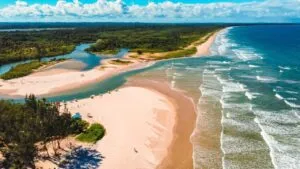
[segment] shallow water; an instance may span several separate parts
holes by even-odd
[[[50,97],[51,101],[58,101],[84,98],[94,94],[102,94],[122,86],[126,81],[128,77],[139,76],[168,80],[173,88],[183,89],[188,96],[192,97],[197,105],[197,112],[196,127],[192,137],[194,148],[194,162],[195,168],[258,168],[265,169],[269,168],[292,169],[300,168],[300,57],[300,26],[277,25],[275,26],[262,26],[234,27],[223,30],[217,37],[211,49],[212,56],[199,58],[185,58],[158,62],[153,65],[143,69],[126,72],[89,86]]]
[[[279,168],[295,169],[300,167],[300,74],[300,37],[300,26],[253,26],[249,27],[237,27],[229,28],[221,32],[217,37],[214,44],[211,48],[212,56],[200,58],[187,58],[169,61],[164,65],[139,74],[151,78],[155,75],[167,78],[172,86],[186,91],[188,95],[192,97],[197,104],[198,112],[197,124],[192,139],[194,146],[194,162],[196,168]],[[280,33],[281,39],[277,38]]]
[[[58,59],[64,58],[67,59],[72,59],[72,60],[81,62],[84,65],[82,69],[80,66],[79,70],[88,70],[92,69],[100,64],[101,60],[108,58],[120,58],[124,56],[125,56],[128,51],[128,49],[121,49],[119,53],[113,56],[96,55],[85,51],[90,45],[91,44],[81,44],[77,46],[76,46],[75,50],[69,54],[56,56],[54,57],[48,57],[42,58],[42,61],[48,61],[55,58]],[[5,73],[6,72],[7,72],[13,67],[19,64],[30,62],[31,61],[21,61],[15,63],[7,64],[0,66],[0,75]],[[56,66],[52,67],[54,68],[71,69],[78,69],[77,67],[73,67],[69,65],[67,63],[65,64],[60,64]]]

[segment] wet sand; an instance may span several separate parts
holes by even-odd
[[[176,110],[177,116],[175,124],[173,131],[173,139],[171,144],[168,149],[168,154],[164,159],[157,167],[157,169],[193,169],[193,147],[191,142],[190,137],[194,129],[196,117],[194,104],[192,100],[184,95],[183,92],[173,90],[168,83],[169,82],[154,81],[141,78],[131,78],[126,85],[129,86],[142,86],[142,87],[157,91],[167,96],[172,101],[175,106],[176,104]]]

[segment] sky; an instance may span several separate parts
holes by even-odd
[[[300,0],[167,0],[81,0],[0,0],[0,22],[88,22],[197,22],[201,23],[206,22],[294,22],[300,22]]]

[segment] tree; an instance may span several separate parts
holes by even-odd
[[[34,95],[30,95],[25,97],[25,104],[14,103],[10,101],[0,101],[0,151],[3,155],[5,159],[3,163],[5,168],[28,168],[26,167],[34,168],[34,160],[37,155],[37,151],[36,143],[42,143],[47,152],[47,143],[57,143],[60,149],[60,140],[71,134],[77,134],[83,131],[87,128],[88,124],[81,120],[74,120],[69,113],[60,113],[56,104],[47,102],[46,99],[37,99]]]

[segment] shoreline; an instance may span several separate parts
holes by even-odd
[[[99,122],[111,129],[107,130],[110,136],[96,143],[93,147],[98,150],[116,158],[113,159],[109,158],[108,162],[103,166],[112,169],[116,160],[121,163],[117,168],[123,167],[130,160],[138,158],[139,162],[130,163],[128,169],[137,168],[133,166],[140,165],[139,167],[147,168],[166,169],[193,169],[193,146],[191,138],[195,128],[196,120],[196,109],[195,104],[192,99],[188,97],[182,92],[171,88],[169,82],[159,83],[152,80],[139,79],[134,77],[129,79],[121,88],[94,98],[87,98],[76,101],[69,101],[68,104],[74,105],[71,113],[80,112],[84,113],[83,118],[90,120],[87,115],[90,114],[97,118],[94,122]],[[108,60],[103,60],[104,64],[94,69],[85,72],[77,71],[70,71],[66,72],[56,69],[40,72],[40,75],[31,75],[25,78],[32,78],[39,83],[35,86],[26,85],[20,80],[23,93],[20,97],[30,90],[43,92],[47,94],[37,94],[37,96],[49,96],[64,92],[71,91],[108,78],[120,73],[143,68],[160,61],[143,61],[136,59],[129,59],[135,62],[133,64],[122,66],[108,64]],[[200,57],[210,54],[209,49],[216,37],[219,31],[210,34],[206,41],[197,46],[197,53],[189,57]],[[132,154],[136,147],[124,146],[126,142],[133,143],[140,146],[137,150],[145,153],[146,159],[137,156],[137,154]],[[45,79],[53,81],[56,87],[44,88]],[[156,118],[154,123],[147,120],[154,118],[151,116],[150,109],[152,114],[165,114],[167,111],[168,116],[164,115]],[[169,105],[163,109],[158,108],[158,101],[162,101],[164,105]],[[8,88],[7,94],[18,92],[18,89]],[[53,79],[46,79],[53,76],[62,81],[61,85]],[[116,100],[109,100],[103,101],[104,97],[110,97],[114,95]],[[150,133],[144,132],[137,134],[140,131],[132,132],[138,129],[149,130]],[[6,93],[1,88],[4,82],[0,80],[0,93]],[[110,147],[114,142],[118,145],[115,150]],[[126,152],[119,155],[113,154],[121,150]],[[128,88],[132,91],[125,96],[124,93]],[[133,112],[137,113],[128,117],[125,114]],[[120,138],[121,142],[123,137],[125,143],[116,143]],[[73,83],[68,82],[68,76],[70,80],[77,78]],[[124,138],[124,133],[128,133],[130,138]],[[123,124],[124,129],[129,129],[124,132],[123,129],[118,126]],[[154,133],[147,125],[154,128]],[[140,111],[144,113],[144,116],[139,115]],[[160,136],[152,137],[159,132]],[[137,99],[133,102],[127,102],[133,99]],[[143,102],[147,102],[143,108],[142,104]],[[95,103],[100,100],[102,104]],[[134,92],[136,97],[131,97]],[[122,96],[118,92],[124,92]],[[107,113],[102,116],[103,111]],[[57,76],[57,71],[61,71]],[[127,107],[122,109],[125,105],[130,107]],[[144,109],[149,110],[146,113]],[[114,115],[111,113],[120,113]],[[157,96],[151,97],[152,94]],[[154,100],[157,103],[153,104]],[[106,111],[111,110],[111,112]]]
[[[67,107],[72,114],[79,112],[81,113],[83,119],[91,123],[96,122],[103,124],[107,132],[103,139],[90,147],[98,151],[104,158],[98,167],[105,169],[118,168],[130,169],[135,168],[154,168],[161,163],[169,153],[169,145],[173,144],[174,133],[173,130],[176,124],[178,117],[177,109],[178,105],[176,105],[172,98],[151,87],[142,87],[134,85],[126,85],[119,89],[103,95],[92,98],[88,98],[75,101],[67,102]],[[135,97],[129,97],[134,93],[135,93]],[[78,163],[82,163],[84,161],[77,161]],[[92,115],[92,119],[88,117]],[[119,106],[113,106],[117,104]]]
[[[107,133],[103,138],[95,144],[83,146],[83,148],[87,146],[93,150],[97,150],[104,158],[97,168],[101,168],[105,169],[116,168],[133,169],[131,168],[180,169],[193,169],[193,146],[190,137],[194,129],[196,120],[196,110],[192,99],[188,97],[181,91],[172,89],[168,82],[163,83],[151,80],[136,78],[131,78],[125,85],[118,89],[106,94],[92,98],[81,99],[76,101],[71,101],[67,102],[67,107],[72,114],[80,112],[83,119],[91,123],[100,123],[105,126]],[[50,161],[37,161],[38,166],[56,167],[56,165]],[[75,145],[82,145],[82,143],[71,141]],[[134,92],[137,97],[128,97]],[[84,161],[76,161],[79,163],[84,163]],[[131,109],[134,104],[135,108]],[[116,108],[115,104],[119,104]]]
[[[160,61],[142,61],[138,59],[129,59],[125,56],[124,58],[134,62],[129,65],[114,65],[106,63],[88,71],[84,71],[68,70],[64,73],[61,69],[57,74],[56,69],[45,71],[38,76],[35,74],[20,78],[7,81],[0,80],[0,95],[5,98],[8,96],[8,98],[17,98],[24,97],[27,93],[32,93],[38,96],[43,97],[54,96],[59,93],[66,92],[78,89],[85,86],[95,83],[113,76],[119,73],[129,71],[136,69],[141,69]],[[209,55],[209,48],[213,42],[216,36],[219,31],[207,36],[210,36],[206,41],[197,46],[197,54],[188,57],[201,57],[205,55]],[[84,76],[86,74],[90,77],[79,78],[80,76]],[[60,81],[65,78],[64,82]],[[70,78],[72,76],[75,78]]]
[[[164,83],[151,80],[135,78],[135,77],[129,80],[124,86],[134,86],[147,88],[161,93],[168,97],[176,107],[176,120],[175,124],[173,128],[173,136],[172,141],[168,148],[168,153],[160,164],[155,169],[193,169],[193,147],[192,143],[190,139],[195,127],[196,119],[196,112],[195,105],[192,99],[188,97],[181,91],[172,89],[169,83],[164,81]]]

